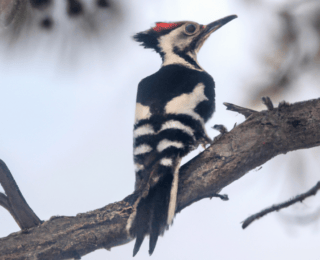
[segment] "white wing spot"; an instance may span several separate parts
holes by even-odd
[[[134,138],[136,138],[140,136],[151,134],[154,134],[155,133],[152,126],[149,124],[145,124],[147,125],[144,125],[140,127],[139,127],[135,130],[134,131]]]
[[[183,148],[184,146],[182,142],[172,141],[171,141],[167,139],[162,139],[164,140],[161,140],[157,146],[157,151],[160,152],[161,152],[167,148],[172,146],[178,148]]]
[[[135,118],[135,123],[139,122],[141,120],[145,119],[149,119],[151,116],[152,115],[150,111],[150,107],[149,106],[145,106],[140,103],[136,103]]]
[[[137,155],[147,153],[151,151],[152,151],[152,147],[146,144],[143,144],[139,146],[134,149],[134,155]]]
[[[165,107],[165,109],[166,113],[170,114],[184,114],[188,115],[197,120],[199,120],[204,126],[204,121],[202,117],[197,113],[193,110],[197,107],[197,105],[203,101],[208,100],[204,93],[204,89],[205,87],[203,83],[199,83],[190,94],[183,94],[179,96],[174,98],[170,101],[169,101]]]
[[[183,26],[159,38],[159,43],[158,45],[162,50],[165,55],[164,56],[164,60],[162,66],[164,66],[172,64],[178,64],[192,69],[199,70],[199,69],[194,66],[178,55],[173,52],[173,47],[178,47],[179,49],[183,49],[191,43],[192,39],[192,37],[189,38],[188,42],[184,39],[180,41],[178,40],[177,39],[179,34],[181,34],[181,30],[183,30]],[[198,63],[197,60],[196,56],[189,52],[188,55],[194,59],[199,67],[201,68],[200,71],[203,70]]]
[[[173,162],[171,158],[163,158],[162,160],[161,158],[160,164],[164,166],[172,166]]]

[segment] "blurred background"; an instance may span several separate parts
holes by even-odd
[[[199,64],[216,79],[216,112],[207,125],[208,134],[213,137],[219,133],[210,128],[215,124],[224,124],[229,129],[245,120],[243,116],[224,110],[223,101],[259,110],[266,108],[261,105],[261,96],[270,96],[276,106],[280,100],[294,102],[317,98],[320,93],[320,2],[303,0],[167,0],[157,1],[137,0],[133,1],[117,0],[0,0],[0,157],[8,166],[28,203],[41,220],[46,220],[55,215],[74,216],[78,213],[93,210],[122,199],[133,191],[135,181],[132,157],[132,133],[137,85],[141,79],[157,71],[162,64],[159,55],[149,50],[145,50],[132,40],[132,34],[151,28],[156,21],[170,21],[189,20],[205,24],[231,14],[238,14],[238,18],[213,34],[202,48],[198,56]],[[213,259],[217,260],[280,259],[319,259],[319,239],[320,195],[281,211],[265,217],[243,230],[240,222],[250,215],[311,188],[318,181],[319,149],[315,148],[278,156],[225,188],[221,193],[230,195],[227,203],[217,199],[205,199],[192,205],[176,216],[173,227],[159,241],[151,259]],[[107,250],[97,250],[81,259],[128,259],[132,257],[133,242],[126,245]],[[11,216],[4,208],[0,208],[0,238],[20,230]],[[149,259],[147,240],[135,259]],[[183,161],[187,160],[201,152],[200,148]]]

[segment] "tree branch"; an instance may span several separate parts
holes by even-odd
[[[314,196],[320,188],[320,180],[315,186],[308,191],[302,194],[298,195],[292,199],[289,200],[280,204],[272,205],[272,206],[257,213],[249,217],[243,222],[242,227],[244,229],[248,226],[254,221],[272,212],[281,210],[282,209],[290,206],[298,202],[301,202],[307,198],[311,196]]]
[[[213,196],[223,188],[241,177],[249,171],[261,165],[277,155],[300,149],[310,148],[320,145],[320,99],[319,99],[282,106],[271,110],[259,112],[253,111],[246,121],[223,135],[202,153],[181,167],[180,171],[177,210],[179,212],[196,201]],[[33,228],[12,234],[7,237],[0,239],[0,258],[11,259],[63,259],[82,256],[100,248],[109,249],[114,246],[125,244],[132,240],[126,230],[127,221],[132,211],[132,206],[137,197],[133,193],[121,201],[107,205],[106,207],[72,217],[54,217],[38,226]]]
[[[6,194],[0,193],[0,205],[7,209],[15,220],[21,229],[30,228],[39,225],[41,221],[29,206],[25,200],[18,187],[11,173],[4,162],[0,159],[0,182]]]
[[[11,212],[11,207],[8,200],[7,196],[1,192],[0,193],[0,205],[7,209],[11,214],[10,210]]]

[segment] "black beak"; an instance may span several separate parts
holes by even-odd
[[[205,27],[204,33],[206,34],[210,34],[217,30],[224,25],[236,18],[237,18],[237,15],[231,15],[213,22],[209,24]]]
[[[211,34],[212,33],[217,30],[221,27],[237,17],[237,15],[231,15],[211,23],[205,26],[204,27],[199,35],[193,42],[192,49],[197,53],[206,40]]]

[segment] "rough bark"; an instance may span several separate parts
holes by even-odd
[[[207,149],[182,167],[180,173],[178,196],[177,212],[197,201],[212,196],[223,188],[241,177],[249,171],[261,165],[277,155],[300,149],[305,149],[320,145],[320,99],[319,99],[289,105],[285,103],[278,107],[271,110],[259,112],[243,109],[242,112],[246,114],[247,120],[230,131],[222,135]],[[126,222],[132,210],[132,205],[135,200],[135,195],[131,194],[122,201],[110,204],[103,208],[72,217],[54,217],[35,227],[12,234],[0,240],[0,259],[64,259],[72,257],[78,259],[82,256],[100,248],[108,249],[114,246],[124,244],[132,240],[126,230]]]

